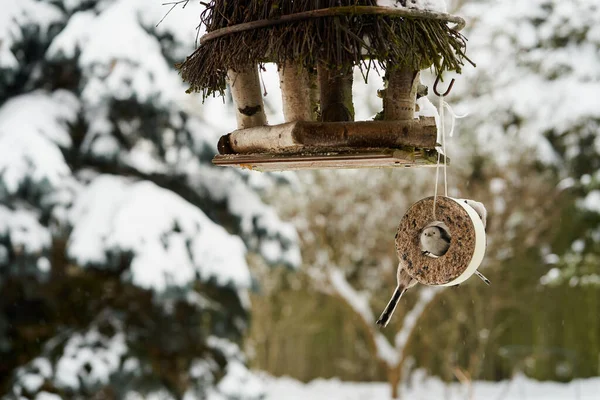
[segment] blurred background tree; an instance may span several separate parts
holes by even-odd
[[[0,25],[0,350],[0,392],[11,398],[181,398],[185,395],[201,398],[249,399],[262,397],[259,384],[247,368],[240,346],[248,325],[248,291],[253,285],[246,260],[247,253],[256,253],[271,265],[297,266],[300,261],[296,232],[260,200],[260,194],[271,185],[284,182],[284,178],[213,167],[209,162],[216,150],[216,138],[234,118],[223,104],[200,106],[197,98],[188,96],[174,65],[193,50],[200,4],[191,4],[157,25],[168,9],[155,2],[133,0],[11,0],[4,2]]]
[[[474,379],[505,379],[520,371],[535,378],[561,380],[598,375],[600,366],[600,284],[598,217],[600,213],[598,123],[600,116],[600,62],[600,5],[592,1],[535,0],[526,2],[454,1],[454,13],[467,17],[468,54],[477,64],[477,68],[466,68],[449,99],[459,115],[468,111],[469,117],[458,121],[458,135],[450,140],[450,196],[480,200],[488,207],[488,251],[481,270],[493,281],[490,288],[475,278],[457,288],[443,290],[429,303],[409,338],[407,369],[420,367],[449,381],[465,376]],[[255,365],[277,375],[288,374],[306,380],[334,375],[351,380],[384,380],[388,378],[358,314],[340,298],[320,289],[323,273],[333,266],[342,270],[345,278],[376,314],[383,309],[395,284],[396,258],[393,239],[399,220],[412,202],[433,194],[434,171],[332,171],[300,174],[301,191],[276,190],[272,203],[293,220],[301,236],[304,264],[299,275],[278,275],[267,298],[254,299],[255,323],[250,340],[258,348]],[[408,291],[385,334],[391,339],[402,327],[403,320],[421,297],[417,288]],[[355,86],[355,106],[367,118],[381,107]],[[297,325],[297,315],[313,317],[308,322]],[[373,82],[369,94],[381,86]]]

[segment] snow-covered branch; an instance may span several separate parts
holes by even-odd
[[[395,337],[395,348],[398,353],[398,356],[400,360],[404,357],[404,352],[411,334],[418,321],[423,314],[428,304],[432,302],[436,295],[441,291],[441,287],[422,287],[419,292],[417,302],[411,310],[405,315],[402,327]]]
[[[331,267],[329,273],[329,279],[333,289],[338,296],[342,298],[361,319],[365,327],[372,333],[372,344],[375,348],[377,357],[389,367],[394,367],[398,362],[397,352],[381,332],[376,329],[375,319],[369,305],[369,298],[368,294],[356,291],[349,283],[340,269]]]
[[[442,288],[438,287],[424,287],[419,290],[417,302],[411,310],[405,315],[401,329],[396,335],[394,341],[394,346],[392,346],[383,334],[376,328],[374,316],[369,304],[370,297],[366,293],[356,291],[350,284],[345,277],[343,272],[338,268],[330,267],[328,276],[332,289],[360,318],[364,325],[372,335],[372,342],[378,358],[390,368],[398,367],[402,363],[405,353],[406,346],[411,334],[420,318],[426,310],[428,304],[430,304]]]
[[[329,275],[330,281],[337,294],[342,297],[355,312],[367,323],[374,323],[375,319],[369,305],[369,296],[365,293],[357,292],[349,283],[340,269],[336,268],[330,268]]]

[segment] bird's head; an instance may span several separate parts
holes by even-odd
[[[423,230],[423,235],[427,237],[437,238],[441,237],[441,233],[439,228],[437,227],[428,227]]]

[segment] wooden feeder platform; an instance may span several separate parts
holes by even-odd
[[[218,144],[219,154],[213,160],[214,165],[239,167],[262,171],[338,168],[369,168],[434,166],[439,159],[436,148],[437,129],[434,117],[419,117],[416,99],[426,94],[426,87],[420,83],[420,70],[432,67],[439,76],[445,69],[459,72],[464,60],[470,61],[465,54],[466,41],[459,32],[465,24],[462,18],[448,14],[406,8],[398,9],[376,6],[373,0],[350,0],[315,2],[306,1],[275,3],[271,0],[251,0],[242,8],[224,0],[211,0],[201,19],[208,31],[200,40],[200,47],[179,66],[183,78],[191,84],[190,91],[201,91],[204,96],[223,93],[228,84],[235,104],[238,129],[221,137]],[[374,94],[382,99],[382,110],[374,121],[355,121],[352,88],[355,67],[368,71],[371,67],[384,72],[385,88]],[[258,66],[268,62],[277,64],[280,78],[285,124],[269,125],[265,114]]]
[[[435,167],[437,154],[429,150],[406,151],[397,149],[366,149],[360,152],[350,150],[346,151],[319,153],[298,153],[286,155],[260,154],[248,154],[218,155],[214,157],[213,164],[221,166],[232,166],[264,172],[295,170],[361,168],[388,168]]]
[[[263,126],[238,130],[221,137],[218,146],[220,154],[214,158],[213,164],[223,166],[236,166],[261,171],[299,170],[306,169],[374,168],[432,166],[437,162],[437,154],[435,150],[437,130],[434,117],[422,117],[418,119],[403,121],[316,122],[300,121],[271,126]]]

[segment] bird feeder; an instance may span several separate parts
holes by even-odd
[[[309,0],[252,0],[240,1],[212,0],[200,17],[208,32],[199,39],[199,48],[178,66],[184,80],[191,84],[189,91],[201,91],[204,97],[217,94],[224,95],[226,87],[230,87],[236,110],[237,129],[221,137],[217,145],[219,153],[212,162],[217,165],[242,167],[260,170],[288,170],[292,169],[429,166],[437,162],[436,140],[437,130],[435,118],[418,116],[417,97],[426,94],[426,87],[420,84],[420,71],[432,67],[438,75],[447,70],[459,72],[465,61],[465,38],[458,32],[466,25],[462,18],[448,14],[407,8],[378,7],[376,0],[325,0],[316,2]],[[382,97],[382,111],[372,121],[355,121],[352,91],[354,68],[360,68],[366,77],[372,68],[384,74],[385,88],[372,95]],[[265,63],[277,63],[279,73],[285,124],[269,125],[265,113],[258,69]]]
[[[484,257],[486,246],[486,237],[484,224],[481,218],[474,209],[463,201],[448,197],[438,196],[435,207],[435,217],[432,211],[434,207],[434,197],[425,198],[412,205],[400,222],[396,238],[396,250],[399,258],[405,266],[407,273],[418,282],[426,285],[447,286],[457,285],[465,281],[476,272]],[[424,227],[436,222],[442,224],[451,236],[450,246],[445,254],[441,257],[433,258],[423,253],[419,243],[421,233]]]

